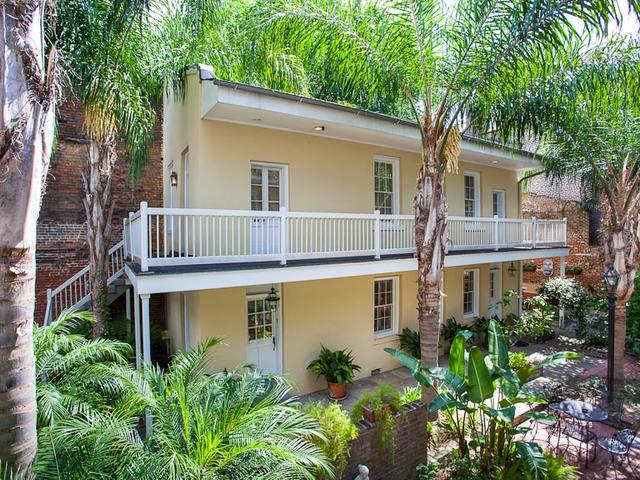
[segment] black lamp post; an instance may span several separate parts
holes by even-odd
[[[620,277],[618,272],[610,265],[605,271],[603,276],[608,292],[608,353],[607,376],[607,400],[609,404],[613,401],[614,383],[614,349],[615,327],[616,290]]]

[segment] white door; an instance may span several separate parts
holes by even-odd
[[[284,167],[267,165],[251,164],[251,210],[258,211],[268,211],[275,212],[279,211],[281,206],[285,206],[285,172]],[[253,218],[251,234],[251,255],[258,255],[277,254],[280,250],[280,220],[276,216],[266,218]]]
[[[502,272],[501,268],[491,268],[489,274],[489,292],[490,316],[493,317],[502,318],[502,306],[497,303],[502,301]]]
[[[497,216],[499,218],[505,218],[506,214],[505,199],[505,191],[501,190],[494,189],[492,192],[492,202],[493,216]],[[498,227],[498,244],[502,245],[506,244],[506,225],[502,222]]]
[[[247,361],[255,366],[264,373],[269,374],[281,374],[280,361],[280,333],[279,308],[274,311],[270,310],[265,301],[266,294],[261,295],[251,295],[247,297]]]

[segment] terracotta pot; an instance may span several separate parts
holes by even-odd
[[[338,400],[343,399],[346,395],[346,383],[336,383],[328,382],[328,386],[329,396],[332,399]]]
[[[376,416],[376,412],[368,407],[367,405],[363,405],[363,416],[368,422],[374,423],[378,420]],[[392,405],[385,405],[383,409],[389,411],[392,415],[396,413],[397,409]]]

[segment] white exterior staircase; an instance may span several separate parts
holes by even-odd
[[[66,309],[81,309],[89,306],[91,294],[91,285],[88,265],[54,289],[47,289],[47,306],[43,324],[47,325]],[[109,250],[108,271],[108,300],[109,304],[127,290],[123,277],[125,261],[124,239],[116,244]]]

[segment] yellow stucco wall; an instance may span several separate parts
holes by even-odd
[[[398,348],[398,337],[394,336],[376,340],[373,334],[373,282],[376,276],[359,276],[339,279],[288,283],[281,286],[283,360],[284,372],[295,384],[297,393],[306,393],[323,388],[325,383],[306,370],[306,366],[316,357],[322,344],[331,349],[351,348],[362,370],[358,377],[368,377],[374,369],[389,370],[399,365],[382,350],[386,347]],[[210,336],[224,337],[224,344],[216,348],[213,365],[214,370],[231,369],[246,363],[246,288],[227,288],[216,290],[206,290],[187,293],[189,305],[192,346]],[[399,332],[405,327],[417,329],[415,272],[405,272],[389,275],[399,277]],[[444,319],[454,316],[462,322],[462,276],[464,268],[445,268],[444,289],[447,296],[444,301]],[[464,267],[480,269],[480,315],[488,315],[489,305],[488,279],[489,265]],[[182,326],[180,295],[172,295],[168,297],[168,311],[176,315],[168,318],[170,332]],[[507,271],[509,264],[505,263],[503,267],[503,291],[518,287],[518,276],[511,277]],[[517,301],[510,308],[517,311]]]
[[[174,206],[181,206],[182,190],[184,183],[181,160],[186,149],[189,153],[189,206],[197,208],[250,209],[250,165],[252,161],[285,165],[288,167],[288,204],[291,211],[372,213],[374,207],[373,196],[373,161],[376,154],[398,158],[400,164],[399,195],[401,213],[410,215],[420,157],[414,153],[317,136],[225,122],[200,119],[200,89],[196,74],[188,75],[185,103],[176,103],[171,97],[165,98],[164,127],[164,161],[166,167],[171,161],[180,176],[178,189],[174,194]],[[458,174],[447,174],[446,185],[449,215],[463,215],[463,171],[479,172],[481,184],[481,215],[492,216],[491,189],[498,188],[506,191],[506,214],[510,217],[518,217],[517,172],[509,170],[465,162],[466,154],[462,151]],[[165,167],[165,186],[168,181]]]

